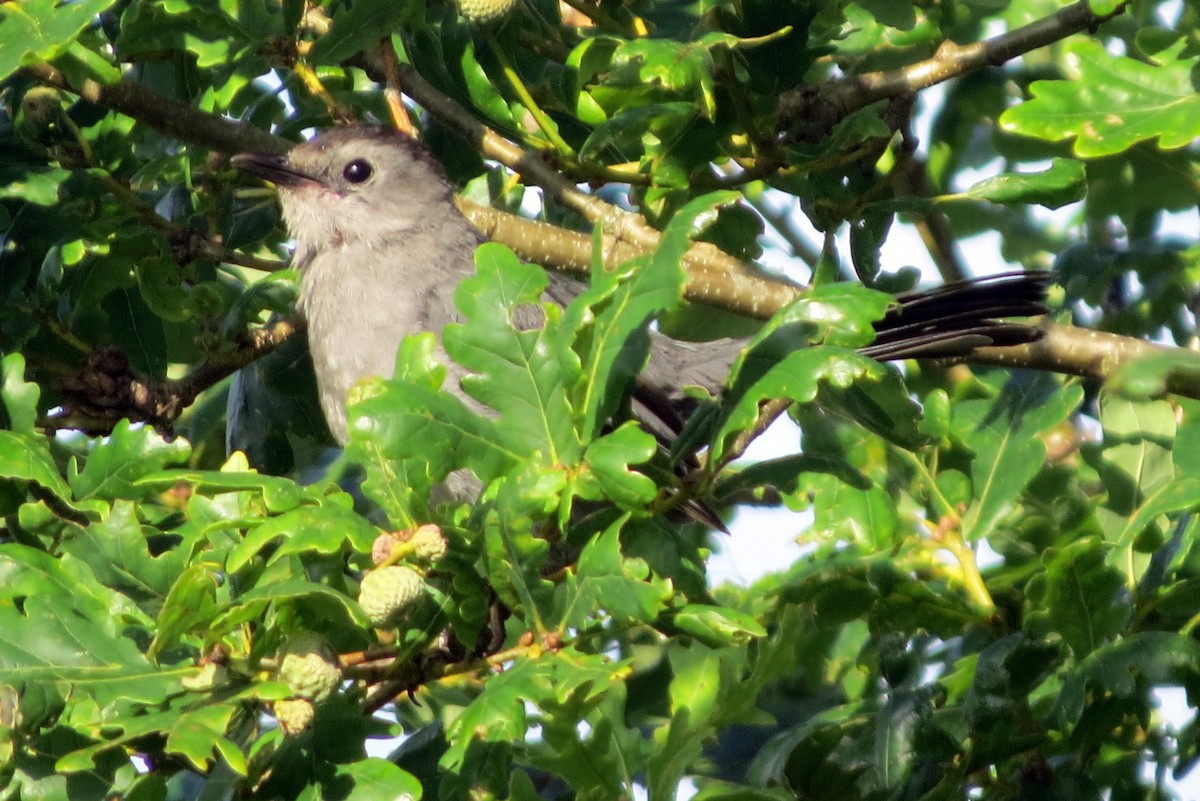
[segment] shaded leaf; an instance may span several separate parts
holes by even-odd
[[[1076,724],[1087,706],[1090,693],[1112,694],[1118,698],[1129,698],[1143,681],[1155,684],[1185,684],[1196,680],[1196,667],[1200,662],[1200,644],[1190,637],[1170,632],[1151,632],[1136,633],[1106,645],[1091,654],[1067,674],[1055,706],[1055,714],[1067,727]]]
[[[1035,577],[1027,588],[1026,607],[1026,625],[1033,634],[1040,637],[1055,635],[1062,637],[1078,660],[1083,658],[1123,631],[1132,613],[1132,599],[1126,589],[1123,574],[1105,564],[1104,553],[1095,547],[1095,542],[1083,540],[1046,554],[1043,558],[1045,572]]]
[[[620,551],[619,537],[624,518],[617,520],[604,532],[586,545],[580,556],[575,578],[570,587],[575,590],[563,615],[562,625],[573,628],[585,628],[595,621],[596,609],[606,610],[616,622],[625,623],[636,622],[651,623],[665,607],[672,595],[672,589],[668,583],[659,578],[651,576],[645,561],[625,557]]]
[[[990,534],[1001,518],[1011,510],[1018,496],[1042,467],[1046,449],[1040,435],[1057,425],[1076,409],[1082,396],[1082,389],[1077,386],[1061,387],[1053,378],[1040,374],[996,379],[1000,390],[992,399],[963,401],[953,408],[952,431],[974,451],[971,470],[975,500],[963,518],[963,531],[968,541],[975,541]]]
[[[1055,209],[1082,199],[1086,193],[1086,171],[1083,163],[1072,159],[1055,158],[1051,161],[1051,165],[1043,171],[1034,173],[1004,173],[973,184],[961,196],[1001,203],[1034,203]]]

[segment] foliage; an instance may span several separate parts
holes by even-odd
[[[1092,2],[1070,7],[1092,21],[1034,42],[1019,27],[1058,12],[1060,3],[873,0],[520,3],[504,21],[476,28],[448,2],[248,0],[21,0],[0,5],[0,370],[0,796],[7,798],[626,798],[675,799],[690,782],[698,799],[1137,799],[1165,797],[1199,755],[1200,563],[1191,551],[1200,492],[1199,401],[1163,389],[1190,364],[1174,350],[1129,366],[1106,385],[1043,371],[910,363],[903,374],[857,354],[894,293],[915,279],[882,245],[903,224],[921,228],[945,277],[954,278],[958,243],[988,231],[1004,258],[1028,269],[1058,269],[1060,315],[1112,333],[1188,345],[1195,337],[1196,227],[1172,234],[1173,213],[1196,211],[1197,4]],[[389,119],[381,84],[398,80],[380,53],[396,53],[429,83],[422,134],[469,197],[580,230],[579,207],[549,188],[539,204],[516,176],[467,145],[458,106],[604,199],[619,200],[662,231],[655,249],[611,271],[594,258],[590,289],[533,329],[514,325],[515,310],[540,303],[547,278],[501,244],[484,245],[457,301],[465,321],[444,331],[445,353],[476,375],[465,384],[490,415],[444,391],[431,334],[406,340],[393,377],[359,387],[346,454],[332,457],[298,339],[228,379],[191,386],[191,378],[218,375],[296,295],[275,205],[211,148],[221,116],[292,139],[347,115]],[[683,300],[695,239],[752,262],[767,225],[818,285],[766,324],[737,363],[722,396],[701,398],[673,454],[629,416],[630,385],[647,358],[650,324],[714,336],[744,331],[745,322]],[[710,586],[706,564],[718,538],[675,509],[695,496],[717,505],[748,499],[811,511],[807,556],[748,587]],[[736,461],[765,401],[785,397],[801,435],[791,456],[750,464]],[[197,390],[170,432],[104,417],[132,401],[117,390]],[[422,585],[388,586],[390,624],[375,630],[358,598],[363,576],[381,563]],[[946,93],[921,99],[930,133],[916,146],[909,92],[871,92],[900,76],[918,90],[922,63],[941,67]],[[1158,689],[1186,689],[1189,721],[1176,732],[1155,709]],[[968,62],[958,47],[999,31],[1008,50],[990,67]],[[439,487],[468,469],[486,485],[477,503],[447,502]],[[706,458],[684,478],[672,463],[687,450]],[[813,247],[793,223],[802,214],[825,241]],[[300,668],[280,670],[297,641],[306,643]],[[232,440],[240,450],[225,456],[226,400]]]

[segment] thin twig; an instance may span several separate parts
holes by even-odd
[[[395,127],[400,131],[410,136],[416,137],[417,133],[415,128],[404,104],[399,83],[398,71],[399,63],[396,51],[389,37],[380,41],[379,50],[380,57],[383,67],[385,80],[384,97]]]
[[[485,30],[485,36],[490,48],[500,65],[503,75],[522,104],[530,114],[546,138],[562,157],[574,158],[575,151],[560,135],[557,125],[542,109],[530,92],[494,34],[491,30]]]

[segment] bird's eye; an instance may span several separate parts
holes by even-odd
[[[348,181],[355,184],[364,182],[370,178],[373,173],[373,169],[370,163],[363,159],[355,159],[347,164],[343,171],[343,177]]]

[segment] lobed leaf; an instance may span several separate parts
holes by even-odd
[[[468,322],[445,326],[442,337],[447,352],[453,360],[474,373],[461,379],[463,390],[499,414],[495,431],[497,439],[521,454],[537,454],[548,463],[572,464],[578,457],[581,445],[575,431],[565,386],[573,377],[565,373],[552,345],[557,334],[559,310],[554,304],[539,305],[545,324],[532,326],[522,324],[521,311],[538,303],[548,281],[542,269],[521,263],[511,251],[501,245],[485,244],[476,251],[477,275],[460,283],[455,300]]]
[[[1035,81],[1030,87],[1033,98],[1002,113],[999,126],[1009,132],[1052,141],[1074,138],[1073,153],[1080,158],[1095,158],[1119,153],[1142,141],[1156,139],[1162,149],[1185,147],[1200,135],[1200,97],[1195,92],[1191,77],[1198,57],[1184,54],[1185,41],[1156,55],[1157,64],[1149,64],[1129,57],[1109,55],[1100,42],[1083,38],[1068,45],[1068,52],[1078,76],[1071,80]]]

